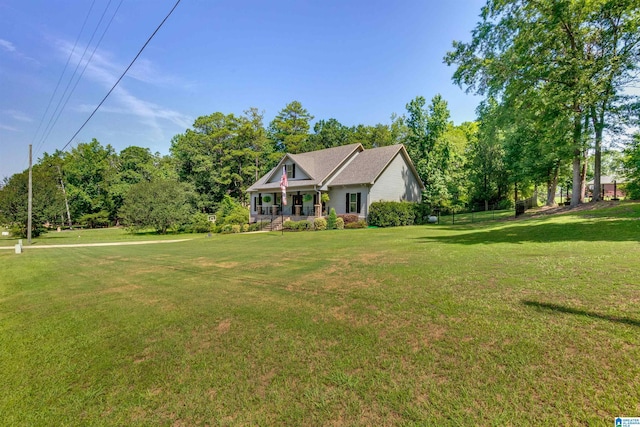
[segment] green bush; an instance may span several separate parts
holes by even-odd
[[[83,227],[90,228],[103,227],[107,227],[109,224],[108,212],[104,210],[96,213],[90,214],[86,214],[80,217],[78,221]]]
[[[345,224],[343,218],[338,217],[336,220],[336,229],[340,230],[344,229]]]
[[[200,212],[194,214],[191,218],[190,223],[186,227],[186,232],[197,233],[207,233],[212,231],[212,227],[213,223],[208,219],[208,215]]]
[[[284,230],[297,231],[305,231],[311,229],[312,225],[311,221],[306,220],[296,221],[286,220],[283,224],[283,226]]]
[[[413,225],[415,221],[415,216],[416,204],[409,202],[375,202],[371,204],[369,214],[369,225],[381,227],[387,227]]]
[[[327,229],[327,223],[326,219],[322,217],[319,217],[314,219],[314,229],[318,231],[325,230]]]
[[[231,227],[232,232],[235,233],[240,233],[242,229],[242,225],[238,224],[232,224]]]
[[[250,228],[249,224],[243,224],[242,227],[242,232],[248,232]]]
[[[336,227],[337,214],[334,208],[331,208],[329,214],[327,218],[327,229],[335,229]]]
[[[367,225],[366,221],[362,220],[360,220],[358,221],[345,224],[345,229],[358,229],[365,228],[368,226]]]
[[[506,210],[514,208],[514,203],[512,200],[508,199],[504,199],[498,202],[498,210]]]

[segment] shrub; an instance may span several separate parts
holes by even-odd
[[[314,229],[319,231],[322,230],[326,230],[327,228],[327,223],[326,219],[322,217],[319,217],[314,219]]]
[[[292,230],[295,222],[290,220],[285,220],[283,224],[283,229],[286,230]]]
[[[375,226],[384,227],[413,225],[415,220],[415,203],[407,202],[375,202],[371,204],[369,215],[369,224]]]
[[[212,222],[209,221],[208,216],[209,215],[199,212],[192,215],[190,223],[186,226],[186,231],[193,233],[207,233],[212,231]]]
[[[341,214],[337,217],[343,219],[345,226],[348,224],[358,222],[360,219],[358,215],[356,214]]]
[[[350,222],[352,223],[345,224],[345,229],[356,229],[365,228],[368,226],[367,225],[366,221],[362,220],[360,220],[356,222]]]
[[[285,230],[296,231],[304,231],[308,230],[312,228],[312,224],[311,222],[307,220],[295,221],[288,220],[283,223],[283,227]]]
[[[235,233],[240,233],[242,228],[242,226],[238,224],[232,224],[231,227],[232,232]]]
[[[250,228],[249,225],[250,224],[243,224],[242,227],[242,232],[248,232]]]
[[[84,227],[90,228],[105,227],[109,225],[108,211],[103,210],[99,212],[91,214],[86,214],[80,217],[78,221]]]
[[[334,208],[330,208],[330,213],[327,218],[327,229],[335,229],[336,227],[337,214]]]
[[[497,206],[498,208],[498,210],[505,210],[512,209],[514,206],[514,204],[512,200],[508,199],[504,199],[500,201],[499,201]]]
[[[344,229],[344,225],[345,226],[343,218],[338,217],[336,220],[336,229],[340,230]]]

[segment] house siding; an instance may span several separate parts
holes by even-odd
[[[288,181],[307,180],[311,178],[304,173],[304,172],[298,165],[291,161],[288,161],[283,164],[286,165],[292,164],[295,165],[295,178],[288,178]],[[270,183],[279,182],[281,178],[282,174],[282,167],[280,167],[278,171],[277,170],[268,182]]]
[[[346,193],[361,193],[360,213],[358,215],[362,218],[366,218],[368,211],[368,206],[367,199],[368,201],[369,187],[362,185],[355,186],[347,186],[339,188],[332,188],[329,193],[330,200],[327,205],[328,211],[333,207],[336,211],[337,214],[343,214],[347,213],[346,198]]]
[[[376,201],[404,201],[419,202],[421,199],[421,187],[402,155],[399,152],[379,177],[371,188],[369,204]]]

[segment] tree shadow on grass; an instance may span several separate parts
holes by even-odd
[[[503,227],[486,229],[470,229],[462,230],[451,227],[447,229],[463,232],[458,234],[443,236],[425,236],[415,238],[424,242],[438,242],[454,244],[468,244],[466,245],[501,243],[541,243],[571,241],[609,241],[616,242],[640,240],[640,221],[632,219],[618,219],[597,221],[565,223],[541,223],[533,224],[529,221]]]
[[[521,302],[526,306],[533,307],[554,312],[558,312],[599,319],[633,326],[640,327],[640,320],[633,319],[628,317],[620,317],[605,315],[598,313],[555,304],[551,303],[547,303],[528,300],[522,300]]]

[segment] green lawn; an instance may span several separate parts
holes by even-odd
[[[479,224],[313,232],[202,236],[193,234],[190,241],[158,245],[27,250],[21,255],[0,250],[0,425],[513,425],[613,425],[614,416],[640,416],[640,204],[625,203],[606,210]]]

